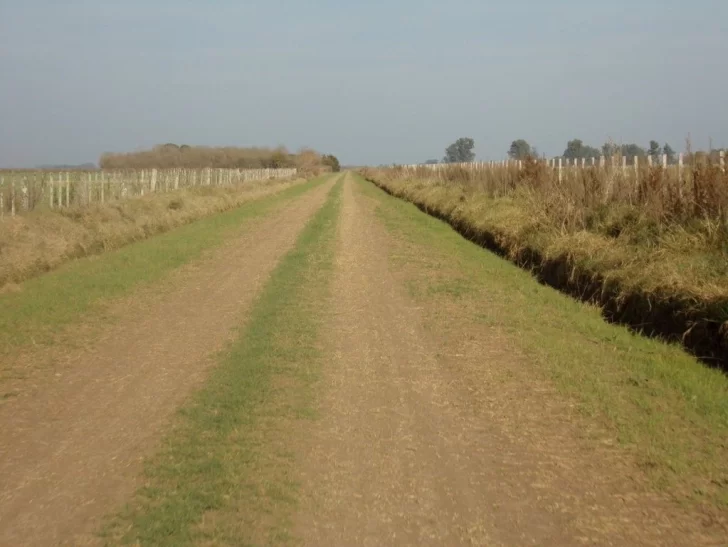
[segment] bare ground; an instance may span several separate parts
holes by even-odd
[[[345,186],[333,299],[334,313],[327,338],[332,358],[325,370],[320,407],[321,420],[300,436],[302,499],[294,530],[305,545],[655,545],[726,545],[726,527],[709,516],[680,506],[644,487],[638,469],[618,451],[599,439],[599,429],[584,431],[589,424],[576,416],[550,385],[527,378],[528,362],[506,345],[495,329],[458,324],[458,309],[442,310],[418,308],[404,290],[402,275],[391,266],[387,257],[395,242],[380,224],[368,199],[356,192],[350,179]]]
[[[167,287],[159,296],[147,291],[123,300],[117,307],[116,320],[88,345],[64,353],[60,347],[35,356],[39,361],[54,361],[54,374],[44,368],[21,387],[19,396],[0,406],[0,545],[77,545],[95,542],[92,533],[103,515],[119,506],[137,486],[141,461],[157,444],[159,435],[182,400],[203,379],[215,353],[225,346],[279,259],[291,248],[305,223],[322,204],[332,183],[327,183],[263,219],[203,261],[172,274]]]

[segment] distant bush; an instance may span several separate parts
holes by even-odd
[[[339,160],[335,156],[331,155],[324,155],[322,158],[324,165],[329,166],[333,172],[340,172],[341,171]]]
[[[106,153],[101,156],[99,164],[102,169],[199,168],[232,168],[249,169],[272,168],[289,168],[296,167],[305,172],[330,165],[315,151],[304,149],[297,154],[290,153],[285,147],[271,148],[253,147],[249,148],[237,147],[211,147],[183,145],[179,146],[173,143],[167,143],[144,151],[125,153]]]

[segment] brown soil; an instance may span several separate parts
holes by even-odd
[[[120,303],[117,320],[89,345],[63,354],[61,349],[51,350],[55,369],[30,375],[34,384],[21,385],[20,395],[0,407],[0,545],[75,545],[93,543],[93,532],[103,515],[115,509],[137,486],[141,459],[154,448],[165,425],[182,400],[203,379],[216,351],[223,349],[281,256],[292,247],[304,224],[323,203],[330,186],[329,182],[262,220],[204,260],[173,274],[161,295],[138,294]],[[38,355],[38,360],[47,360],[49,355]]]
[[[437,301],[419,309],[404,291],[400,273],[387,260],[395,242],[378,221],[370,203],[346,181],[333,300],[334,312],[327,339],[332,357],[324,372],[319,422],[301,436],[303,497],[293,532],[307,545],[490,545],[725,545],[725,528],[701,514],[696,514],[642,488],[639,471],[616,450],[600,440],[598,428],[588,432],[578,429],[583,424],[550,386],[524,377],[529,365],[498,336],[497,330],[459,324],[456,308],[438,316]]]

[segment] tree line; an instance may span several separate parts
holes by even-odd
[[[304,171],[314,170],[318,168],[328,168],[333,171],[340,171],[339,159],[332,155],[322,154],[310,149],[303,149],[297,153],[291,153],[284,147],[271,148],[253,147],[212,147],[181,145],[166,143],[147,150],[125,153],[106,153],[101,156],[99,166],[103,169],[115,169],[186,168],[190,169],[209,168],[231,168],[250,169],[273,168],[298,168]]]
[[[674,149],[667,143],[661,144],[655,140],[651,140],[648,147],[644,148],[635,143],[619,145],[612,142],[606,143],[599,148],[587,145],[580,139],[569,140],[561,157],[568,160],[597,159],[601,157],[625,156],[631,165],[634,157],[645,159],[652,156],[654,163],[659,163],[664,154],[666,156],[669,164],[677,162],[677,155]],[[434,159],[427,160],[424,164],[453,163],[467,163],[475,160],[474,148],[475,144],[473,138],[464,137],[457,140],[446,148],[445,155],[441,161]],[[510,159],[521,160],[528,158],[539,158],[540,155],[535,147],[523,139],[517,139],[512,142],[507,154]],[[691,152],[686,155],[686,159],[699,155],[708,156],[712,159],[716,159],[721,150],[711,148],[710,152]]]
[[[602,156],[606,157],[623,156],[627,157],[628,162],[632,162],[634,157],[643,158],[650,156],[656,161],[666,154],[669,163],[673,163],[676,159],[676,154],[673,148],[667,143],[661,144],[657,141],[651,140],[648,148],[644,148],[634,143],[618,145],[612,142],[608,142],[597,148],[586,144],[580,139],[569,140],[561,157],[568,160],[597,159]],[[525,139],[519,139],[512,142],[507,154],[510,159],[520,160],[530,157],[540,157],[536,150]]]

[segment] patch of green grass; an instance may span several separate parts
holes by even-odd
[[[256,303],[248,324],[237,341],[226,351],[205,385],[180,412],[178,424],[167,437],[160,452],[148,461],[145,472],[146,483],[126,509],[112,521],[104,534],[109,543],[182,546],[197,543],[223,545],[280,544],[290,539],[287,518],[296,502],[297,486],[293,478],[294,453],[286,443],[288,433],[297,421],[311,419],[313,386],[321,358],[317,335],[326,310],[334,256],[336,227],[340,206],[342,185],[338,182],[325,204],[304,229],[294,249],[283,258]]]
[[[679,347],[636,335],[623,327],[606,323],[596,307],[583,304],[539,283],[525,271],[464,239],[443,222],[426,215],[410,204],[392,197],[359,178],[361,192],[378,203],[378,213],[388,229],[406,242],[412,264],[422,273],[410,282],[420,287],[409,292],[417,299],[431,298],[433,294],[457,302],[467,301],[450,321],[481,322],[497,328],[508,337],[509,343],[527,357],[523,364],[529,368],[526,374],[550,379],[563,395],[577,402],[585,418],[600,420],[614,435],[624,449],[629,450],[657,487],[670,492],[678,498],[706,501],[728,508],[728,377],[720,371],[709,369]],[[459,283],[465,277],[470,283]]]
[[[0,293],[0,356],[29,343],[42,344],[51,343],[56,335],[66,326],[99,311],[111,299],[121,297],[142,284],[157,281],[171,271],[200,257],[203,252],[219,245],[243,224],[261,216],[310,190],[324,181],[325,176],[308,182],[290,187],[278,193],[251,201],[236,209],[210,216],[173,230],[101,255],[73,260],[46,274],[26,281],[19,292]]]

